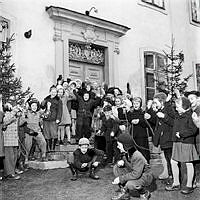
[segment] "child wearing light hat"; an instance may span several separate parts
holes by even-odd
[[[85,172],[89,171],[89,177],[95,180],[98,180],[99,178],[100,177],[95,174],[96,169],[99,165],[101,160],[102,159],[104,154],[103,151],[92,148],[88,148],[90,144],[88,139],[86,138],[81,138],[78,143],[80,147],[73,152],[74,159],[73,163],[70,163],[70,169],[73,175],[71,179],[73,181],[77,180],[78,176],[78,172]],[[101,159],[98,159],[99,158]]]

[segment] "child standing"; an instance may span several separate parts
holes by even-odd
[[[39,148],[41,151],[41,161],[47,161],[46,156],[46,142],[44,137],[41,131],[42,120],[41,115],[40,108],[40,104],[38,100],[34,98],[33,98],[27,103],[29,104],[29,108],[20,119],[20,125],[27,123],[27,128],[30,129],[30,134],[26,134],[25,139],[25,143],[27,151],[30,152],[33,138],[34,138],[39,147]]]
[[[68,97],[68,96],[65,92],[63,87],[61,85],[58,89],[58,97],[61,99],[62,103],[62,116],[60,124],[59,122],[58,131],[58,144],[59,144],[63,145],[65,133],[66,130],[67,140],[67,141],[70,145],[71,141],[71,135],[70,131],[71,119],[67,105]]]
[[[18,140],[18,128],[19,118],[21,114],[21,113],[17,107],[13,108],[12,109],[12,105],[7,103],[4,107],[5,116],[3,120],[3,124],[4,130],[3,134],[4,142],[4,150],[5,154],[4,165],[4,169],[5,175],[7,179],[12,179],[16,180],[20,179],[20,176],[15,174],[16,165],[18,152],[18,145],[19,147]]]
[[[148,137],[147,128],[148,127],[146,122],[144,118],[144,113],[141,107],[142,105],[142,100],[140,97],[137,97],[133,98],[133,110],[131,110],[129,111],[127,116],[129,121],[131,125],[130,134],[135,142],[139,151],[141,152],[146,159],[149,164],[150,160],[150,153]]]
[[[105,116],[102,120],[102,126],[100,130],[98,131],[97,135],[101,135],[103,134],[105,138],[106,142],[106,150],[107,162],[110,164],[114,163],[113,162],[113,157],[115,157],[115,161],[117,160],[116,149],[116,142],[115,137],[117,137],[119,132],[119,120],[113,116],[112,112],[112,108],[110,105],[106,105],[103,109]]]
[[[41,104],[41,108],[46,110],[45,111],[45,112],[43,120],[43,130],[44,136],[47,141],[48,150],[55,150],[55,148],[57,141],[58,136],[57,133],[57,128],[59,123],[60,123],[62,115],[62,102],[57,95],[57,91],[56,86],[54,86],[54,85],[50,87],[50,95],[46,97],[42,103]]]
[[[193,161],[198,160],[198,157],[197,152],[195,148],[195,136],[197,129],[195,125],[192,120],[192,112],[190,108],[190,101],[185,97],[181,97],[176,100],[175,105],[176,105],[176,109],[178,113],[174,121],[173,133],[172,137],[173,141],[173,146],[171,163],[173,176],[174,179],[172,185],[165,188],[168,191],[180,190],[179,174],[179,170],[178,163],[186,163],[187,173],[187,181],[186,188],[181,190],[181,193],[186,194],[193,192],[193,186],[194,170]]]

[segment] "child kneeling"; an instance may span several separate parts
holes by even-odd
[[[74,158],[74,162],[69,164],[70,165],[70,169],[73,175],[71,179],[73,181],[77,180],[78,174],[78,172],[85,172],[89,171],[89,177],[93,179],[98,180],[99,178],[100,177],[95,174],[95,171],[99,165],[101,163],[96,159],[101,158],[98,160],[102,160],[104,153],[103,151],[92,148],[89,148],[89,140],[86,138],[81,138],[79,141],[79,148],[74,151],[73,154]]]
[[[122,155],[122,159],[118,161],[116,165],[114,166],[113,170],[115,177],[116,177],[112,183],[112,184],[117,185],[121,188],[121,192],[117,195],[112,198],[112,200],[122,200],[126,199],[126,200],[130,199],[130,196],[129,191],[137,190],[140,195],[140,199],[147,200],[150,198],[150,192],[147,190],[145,190],[145,187],[150,186],[154,179],[154,177],[152,172],[150,168],[150,166],[145,158],[135,147],[134,142],[130,135],[126,133],[121,133],[123,134],[120,134],[117,140],[117,147],[120,151]]]

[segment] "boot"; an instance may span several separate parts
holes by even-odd
[[[95,175],[95,168],[91,168],[90,171],[89,177],[95,180],[98,180],[99,178],[99,176]]]
[[[74,181],[76,181],[78,177],[78,175],[77,170],[75,170],[72,163],[69,164],[70,171],[71,169],[72,175],[71,180]]]
[[[53,145],[52,150],[55,151],[55,149],[57,142],[58,139],[56,138],[54,139],[53,140]]]
[[[130,200],[130,196],[128,192],[125,188],[121,188],[121,192],[119,193],[115,196],[110,199],[112,200]]]
[[[145,191],[145,193],[144,194],[140,194],[140,200],[149,200],[149,199],[151,195],[149,191]]]
[[[49,139],[49,151],[52,151],[52,139]]]

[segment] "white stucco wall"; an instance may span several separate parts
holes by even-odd
[[[91,15],[96,17],[101,18],[130,27],[131,28],[126,35],[120,38],[120,53],[117,58],[118,62],[118,67],[115,79],[118,86],[124,89],[126,88],[126,83],[129,82],[134,95],[144,96],[144,80],[142,55],[143,49],[156,50],[161,52],[167,47],[164,45],[169,45],[171,40],[171,34],[173,33],[176,40],[177,50],[182,49],[185,56],[185,61],[184,74],[193,73],[193,62],[200,61],[200,51],[197,50],[200,45],[200,28],[190,24],[188,6],[188,0],[176,0],[166,1],[166,12],[163,13],[145,6],[138,0],[77,0],[1,0],[0,11],[12,20],[11,31],[15,32],[16,40],[13,45],[14,59],[17,69],[17,74],[22,77],[24,87],[29,86],[40,100],[48,93],[49,86],[55,82],[55,45],[53,39],[54,29],[54,24],[45,11],[45,7],[50,5],[62,7],[83,13],[94,5],[98,9],[98,13],[91,12]],[[32,36],[29,40],[24,37],[24,32],[30,29],[32,29]],[[190,86],[192,89],[196,83],[191,79]]]

